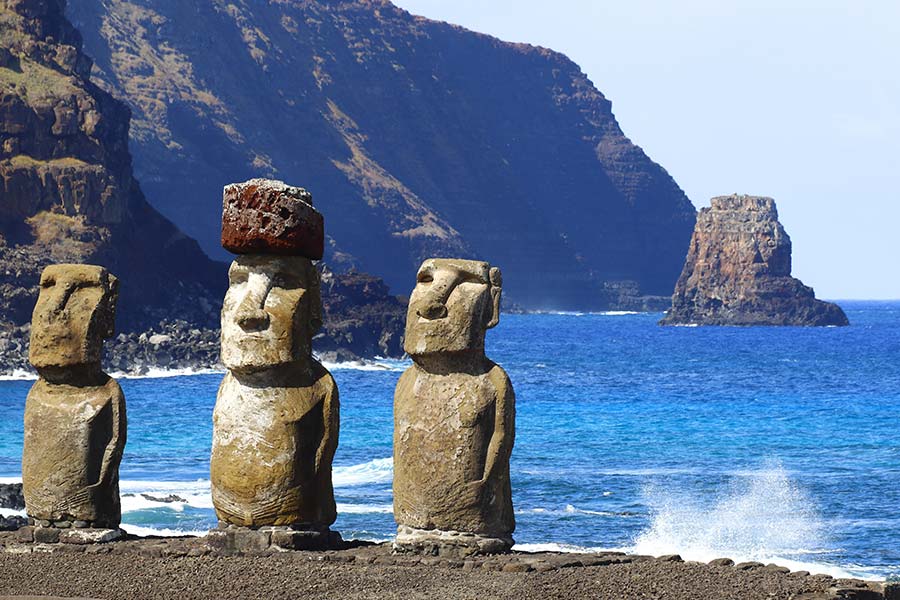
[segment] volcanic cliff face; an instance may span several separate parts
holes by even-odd
[[[112,370],[144,371],[152,367],[210,367],[218,363],[218,330],[222,298],[227,287],[226,264],[211,261],[195,243],[147,203],[132,172],[128,143],[130,109],[90,82],[91,61],[81,50],[81,36],[64,17],[65,0],[0,0],[0,311],[0,372],[27,369],[28,325],[35,302],[41,270],[50,263],[79,262],[104,265],[120,278],[120,295],[116,319],[119,335],[108,342],[104,364]],[[359,274],[328,276],[324,333],[316,340],[316,351],[347,357],[400,356],[405,304],[390,294],[379,279]],[[221,206],[221,188],[212,197]]]
[[[743,325],[793,325],[808,326],[849,325],[847,318],[838,305],[816,300],[813,289],[791,276],[791,241],[778,219],[775,203],[771,198],[739,195],[712,198],[711,206],[700,211],[685,265],[674,294],[672,308],[660,324]]]
[[[49,263],[82,262],[104,265],[121,278],[118,327],[128,330],[150,327],[166,319],[183,319],[203,325],[216,323],[223,272],[188,238],[146,202],[132,174],[128,145],[129,109],[89,81],[91,62],[82,52],[79,34],[64,17],[64,0],[2,0],[0,8],[0,228],[0,322],[18,325],[30,320],[41,270]]]
[[[597,308],[620,303],[622,290],[669,296],[679,271],[695,219],[694,208],[669,175],[623,135],[606,100],[570,59],[546,49],[503,42],[450,25],[413,16],[383,0],[330,1],[300,0],[195,0],[187,3],[158,0],[88,0],[70,5],[71,15],[84,35],[102,85],[130,103],[135,115],[132,140],[136,169],[152,203],[216,256],[218,252],[219,192],[224,184],[257,176],[300,182],[315,195],[331,238],[325,260],[337,268],[355,266],[384,277],[393,290],[405,294],[422,259],[429,256],[475,257],[502,266],[507,297],[523,307]]]

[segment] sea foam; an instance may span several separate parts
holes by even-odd
[[[0,381],[32,381],[37,380],[38,376],[34,372],[21,369],[15,369],[10,372],[4,374],[0,374]]]
[[[375,459],[361,464],[346,466],[338,466],[333,468],[333,481],[335,487],[346,487],[378,483],[388,483],[392,481],[393,473],[393,462],[392,457]]]
[[[815,505],[805,492],[791,480],[786,470],[776,461],[767,461],[762,469],[733,477],[728,485],[710,500],[676,494],[656,485],[647,486],[642,493],[651,513],[651,521],[648,527],[635,538],[633,545],[625,550],[633,553],[657,556],[677,553],[685,559],[706,562],[716,558],[727,557],[739,562],[748,561],[771,562],[791,568],[842,577],[856,576],[867,577],[866,573],[852,573],[833,565],[810,562],[804,557],[830,552],[824,524]]]

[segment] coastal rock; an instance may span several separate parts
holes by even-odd
[[[335,244],[326,246],[326,261],[339,273],[351,266],[383,278],[394,293],[405,293],[409,275],[429,256],[489,257],[505,269],[505,295],[526,309],[635,310],[644,294],[670,297],[679,274],[695,220],[695,209],[673,179],[622,132],[609,102],[574,61],[546,48],[506,42],[453,25],[415,16],[389,2],[311,0],[284,2],[132,0],[111,2],[72,2],[69,9],[98,65],[96,76],[105,88],[127,101],[134,111],[132,142],[136,169],[151,203],[197,240],[211,256],[226,259],[219,245],[217,194],[239,174],[289,179],[301,173],[306,187],[324,200],[318,204]],[[619,292],[607,294],[608,286],[630,292],[622,305]]]
[[[22,491],[22,484],[17,483],[11,484],[0,484],[0,508],[4,508],[16,510],[20,510],[25,508],[24,497]]]
[[[701,209],[682,274],[677,283],[670,310],[660,323],[664,325],[696,324],[703,325],[753,325],[840,326],[849,324],[845,314],[837,305],[817,300],[812,289],[791,276],[791,241],[778,219],[775,203],[772,198],[741,195],[714,197],[709,208]]]
[[[297,255],[242,254],[235,259],[229,271],[229,286],[222,308],[221,359],[228,371],[219,389],[213,416],[213,442],[210,462],[212,497],[217,516],[224,524],[242,527],[285,526],[326,534],[337,516],[332,483],[332,460],[338,443],[339,407],[337,387],[330,373],[312,357],[312,337],[322,324],[319,275],[309,259]],[[276,193],[260,199],[262,212],[271,212],[283,199]],[[308,246],[298,231],[288,234],[299,249]],[[256,536],[253,544],[264,545]]]
[[[303,256],[313,260],[321,260],[324,250],[324,221],[322,215],[312,207],[312,195],[304,189],[287,185],[283,182],[263,179],[254,179],[246,182],[228,185],[224,189],[221,242],[223,248],[236,254],[266,253]]]
[[[384,281],[374,276],[353,271],[348,273],[335,273],[326,266],[320,265],[321,292],[323,303],[323,328],[321,333],[314,338],[313,345],[318,356],[331,361],[375,357],[398,358],[404,356],[403,341],[407,303],[403,298],[392,295]]]
[[[396,550],[440,555],[494,553],[510,550],[515,526],[508,466],[515,432],[515,396],[506,372],[484,355],[485,332],[499,322],[502,279],[499,270],[484,262],[453,259],[429,259],[420,267],[409,305],[404,347],[415,363],[402,374],[396,389],[394,403],[394,515],[399,528],[395,544]]]
[[[118,383],[100,370],[102,340],[112,335],[118,287],[118,280],[101,267],[85,265],[54,265],[46,268],[41,279],[41,291],[34,311],[29,359],[40,375],[26,398],[22,465],[23,487],[27,514],[33,519],[52,522],[56,528],[68,528],[73,521],[84,521],[95,527],[117,528],[121,517],[118,483],[118,470],[126,439],[126,418],[124,397]]]
[[[0,531],[14,531],[19,529],[19,528],[27,526],[28,522],[27,518],[19,516],[7,516],[9,517],[0,516]]]

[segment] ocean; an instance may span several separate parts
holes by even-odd
[[[517,394],[517,436],[511,464],[518,550],[579,550],[608,549],[655,555],[677,553],[691,561],[722,557],[777,563],[814,572],[876,579],[900,576],[900,302],[841,302],[853,325],[846,328],[798,328],[658,327],[659,314],[587,313],[504,315],[499,326],[488,333],[488,355],[508,371]],[[208,483],[211,419],[220,373],[120,379],[128,405],[128,443],[120,471],[124,528],[134,533],[202,533],[216,524]],[[408,362],[384,360],[365,364],[329,365],[341,391],[341,434],[333,472],[339,515],[335,527],[346,539],[389,540],[395,530],[391,509],[392,396],[395,384]],[[0,481],[20,481],[23,408],[30,380],[0,380]],[[173,494],[176,502],[160,501]]]

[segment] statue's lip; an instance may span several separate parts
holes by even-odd
[[[443,321],[447,319],[449,315],[446,315],[438,317],[430,318],[419,315],[416,323],[432,323],[440,321]]]

